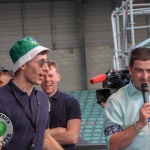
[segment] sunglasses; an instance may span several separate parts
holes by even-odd
[[[9,72],[10,70],[5,67],[0,67],[0,71],[5,72]]]
[[[47,64],[49,66],[54,63],[48,60],[44,61],[46,60],[41,60],[40,59],[39,64],[41,68],[44,64]]]

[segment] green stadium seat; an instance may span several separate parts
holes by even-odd
[[[103,133],[103,109],[98,103],[97,105],[96,92],[95,90],[83,90],[81,91],[73,91],[65,92],[75,97],[79,100],[82,116],[81,128],[80,133],[80,137],[87,141],[88,142],[92,144],[97,144],[106,145],[105,137]]]

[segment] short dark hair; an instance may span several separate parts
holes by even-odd
[[[59,69],[57,64],[53,61],[51,61],[47,60],[47,64],[50,69],[52,68],[50,67],[54,67],[59,74]]]
[[[137,48],[133,49],[131,53],[129,62],[129,66],[132,68],[134,64],[134,61],[137,60],[145,61],[150,60],[150,48],[142,47]]]

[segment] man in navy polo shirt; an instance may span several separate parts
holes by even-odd
[[[75,150],[75,145],[78,141],[80,132],[81,118],[81,112],[78,100],[73,97],[62,92],[58,90],[57,86],[59,79],[60,81],[60,76],[59,72],[58,67],[55,63],[56,62],[50,62],[48,63],[49,69],[48,73],[44,75],[44,79],[41,86],[42,86],[43,90],[48,94],[50,101],[51,105],[50,112],[50,122],[49,126],[50,130],[50,134],[57,140],[59,144],[61,144],[64,149],[67,150]]]
[[[0,88],[0,135],[3,139],[1,144],[3,148],[1,149],[10,150],[43,150],[43,146],[45,150],[62,150],[59,144],[49,135],[48,130],[48,112],[49,108],[47,95],[43,92],[35,88],[34,85],[42,84],[41,83],[43,79],[43,74],[49,69],[46,63],[47,57],[51,50],[47,48],[40,45],[34,38],[30,37],[26,37],[16,42],[12,47],[9,53],[11,58],[14,63],[14,67],[13,69],[14,75],[14,79],[7,84]],[[42,144],[44,140],[44,145]]]

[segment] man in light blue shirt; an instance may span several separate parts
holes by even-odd
[[[150,48],[144,48],[140,47],[142,48],[137,48],[132,51],[130,58],[129,67],[128,67],[130,75],[131,75],[131,80],[129,84],[122,88],[112,95],[110,97],[107,101],[104,110],[104,131],[106,138],[106,140],[110,149],[111,150],[150,150],[150,123],[148,123],[148,118],[150,118],[150,103],[144,103],[142,94],[141,89],[141,84],[143,83],[147,83],[147,84],[150,89]],[[149,98],[150,100],[150,95]]]

